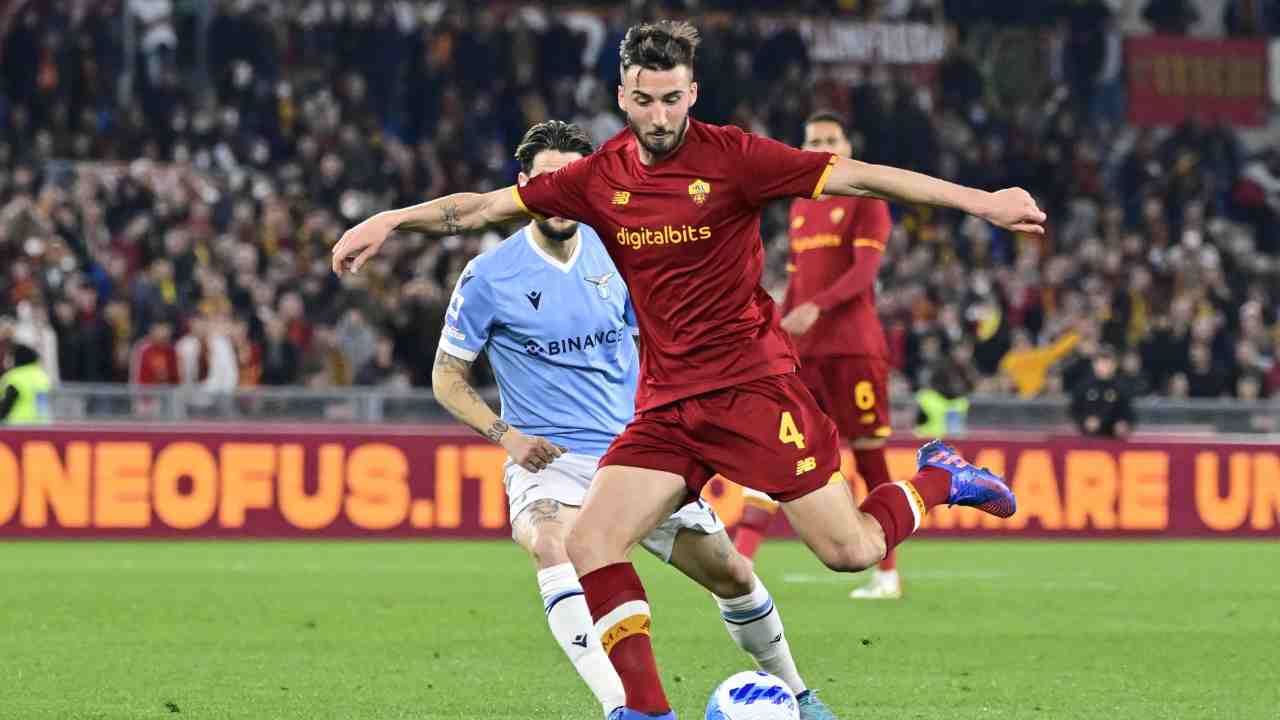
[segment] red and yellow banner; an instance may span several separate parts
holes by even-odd
[[[344,427],[278,429],[267,425],[230,430],[218,427],[33,429],[0,431],[0,537],[506,537],[509,532],[503,481],[504,451],[456,428]],[[1280,537],[1280,449],[1273,445],[1196,442],[1109,443],[1066,437],[1035,441],[973,440],[958,443],[967,458],[1005,474],[1018,496],[1019,512],[1003,521],[966,508],[936,508],[926,519],[925,532],[936,535],[1022,537],[1128,536],[1195,537]],[[705,495],[729,526],[741,517],[743,502],[739,486],[717,479]],[[893,442],[887,453],[892,476],[905,479],[914,473],[914,444]]]
[[[1126,38],[1126,66],[1128,75],[1129,121],[1141,125],[1177,124],[1193,116],[1234,125],[1258,126],[1265,122],[1270,101],[1268,50],[1267,41],[1258,39],[1211,40],[1177,36],[1140,36]]]

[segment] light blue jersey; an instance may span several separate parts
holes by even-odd
[[[461,274],[448,308],[440,348],[451,355],[471,362],[481,351],[486,352],[499,384],[503,419],[523,432],[546,438],[572,452],[600,456],[633,416],[639,362],[634,336],[636,323],[627,290],[599,237],[592,228],[580,224],[578,248],[567,262],[562,263],[537,246],[527,227],[471,261]]]

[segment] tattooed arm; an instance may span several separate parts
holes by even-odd
[[[471,384],[469,378],[471,362],[451,355],[442,349],[438,349],[432,372],[432,386],[437,401],[457,419],[504,448],[515,462],[531,472],[537,472],[563,453],[562,449],[542,438],[527,435],[512,427],[495,414]]]
[[[472,362],[453,356],[441,349],[436,354],[432,372],[432,387],[437,401],[457,419],[497,444],[511,428],[495,414],[470,383],[469,376]]]
[[[389,234],[399,229],[440,236],[480,230],[493,225],[527,218],[528,214],[517,201],[513,186],[486,193],[457,193],[413,206],[378,213],[346,231],[333,249],[332,270],[339,275],[347,271],[357,273],[367,260],[377,253]]]
[[[388,212],[395,229],[419,232],[432,235],[449,235],[478,230],[494,225],[528,218],[527,214],[516,201],[511,187],[484,193],[457,193],[432,201]]]

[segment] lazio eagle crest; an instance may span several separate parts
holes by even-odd
[[[585,277],[584,279],[595,286],[601,299],[609,299],[609,281],[615,274],[611,272],[600,276],[590,277]]]

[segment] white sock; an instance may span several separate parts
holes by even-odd
[[[740,647],[754,658],[761,669],[782,679],[797,696],[807,689],[798,673],[784,631],[780,615],[774,606],[771,596],[759,578],[753,575],[754,587],[751,593],[737,598],[727,599],[716,597],[726,628],[731,636]]]
[[[571,563],[564,563],[538,571],[537,578],[549,627],[554,638],[602,706],[606,715],[617,707],[625,705],[625,691],[620,679],[603,649],[593,623],[582,588]]]
[[[899,585],[899,578],[897,570],[877,570],[875,580],[882,584],[896,587]]]

